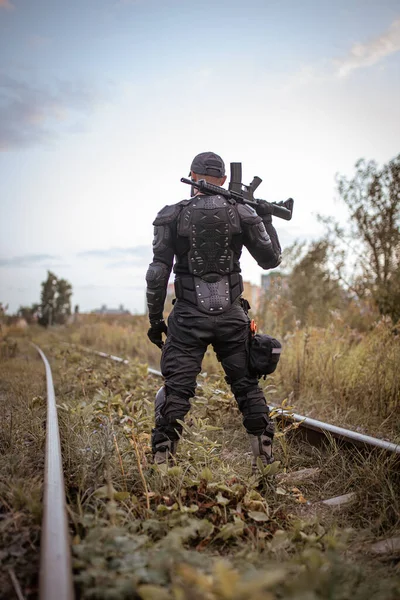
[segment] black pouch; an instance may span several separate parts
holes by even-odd
[[[240,299],[240,304],[246,314],[246,316],[251,308],[250,304],[247,299],[246,299],[242,297]]]
[[[274,372],[279,361],[282,348],[281,344],[277,339],[265,334],[256,334],[251,336],[250,340],[249,357],[249,369],[251,374],[260,378]]]

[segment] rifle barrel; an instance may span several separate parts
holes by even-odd
[[[202,179],[196,182],[186,178],[181,178],[181,182],[188,184],[208,195],[221,195],[229,199],[231,198],[238,202],[250,205],[256,210],[257,205],[265,204],[268,207],[270,214],[289,221],[292,217],[292,211],[281,204],[279,204],[260,199],[251,200],[244,198],[242,194],[233,190],[228,190],[210,183]]]

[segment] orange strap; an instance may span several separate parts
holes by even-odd
[[[252,319],[250,323],[250,330],[253,336],[254,335],[255,335],[257,331],[257,325],[254,319]]]

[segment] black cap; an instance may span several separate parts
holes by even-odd
[[[191,166],[191,171],[192,171],[200,175],[208,175],[221,178],[225,176],[225,166],[224,162],[220,156],[212,152],[204,152],[197,155],[193,160]]]

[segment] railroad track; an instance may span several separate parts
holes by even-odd
[[[290,412],[279,408],[269,402],[269,406],[279,410],[282,420],[288,423],[295,423],[299,424],[299,431],[311,444],[316,445],[327,440],[331,437],[341,444],[361,448],[375,448],[400,455],[400,444],[397,444],[334,425],[299,414]],[[99,356],[124,364],[129,364],[129,360],[110,354],[93,350],[89,348],[80,348]],[[148,367],[149,374],[162,378],[162,372]]]
[[[45,355],[39,347],[33,344],[44,362],[46,374],[47,402],[46,435],[43,511],[41,538],[39,588],[39,600],[73,600],[74,596],[67,514],[64,479],[56,402],[51,368]]]
[[[40,600],[74,600],[74,594],[65,492],[56,403],[51,368],[45,355],[39,347],[33,344],[43,360],[46,372],[47,392],[47,415],[44,487],[44,507],[41,540],[39,594]],[[400,455],[400,445],[366,435],[283,410],[279,409],[284,422],[298,423],[298,428],[312,444],[332,437],[339,443],[354,447],[385,451],[391,454]],[[343,505],[353,500],[355,494],[347,494],[316,503],[331,506]],[[123,364],[129,364],[128,360],[106,353],[80,347],[80,348],[104,358]],[[163,377],[160,371],[149,368],[148,373],[157,377]]]

